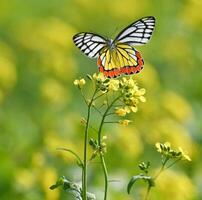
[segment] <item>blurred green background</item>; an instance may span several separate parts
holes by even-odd
[[[0,200],[16,199],[25,200],[48,200],[71,199],[67,194],[59,190],[49,191],[49,186],[55,182],[58,176],[64,175],[73,181],[80,181],[80,172],[76,165],[73,157],[56,151],[56,147],[67,147],[73,149],[82,155],[83,128],[80,123],[81,116],[85,116],[86,108],[78,91],[73,85],[73,79],[97,72],[96,60],[91,60],[81,54],[72,41],[72,36],[81,31],[89,31],[99,33],[105,36],[114,38],[119,31],[132,22],[142,17],[151,15],[156,17],[156,29],[149,44],[136,48],[141,51],[145,64],[145,68],[140,74],[136,75],[139,85],[147,90],[147,102],[141,105],[137,114],[130,117],[135,122],[127,127],[115,126],[105,128],[105,133],[108,137],[108,149],[107,160],[110,178],[120,180],[110,184],[109,200],[131,200],[138,196],[139,190],[143,185],[137,185],[130,197],[126,193],[126,185],[130,177],[139,172],[137,166],[138,162],[150,160],[155,168],[161,160],[153,147],[155,143],[169,141],[175,147],[180,146],[189,152],[192,162],[188,163],[184,162],[170,170],[166,171],[159,179],[156,188],[152,191],[151,199],[197,200],[202,199],[202,161],[201,157],[202,143],[201,131],[202,127],[202,66],[202,46],[201,42],[202,32],[202,0],[173,0],[167,1],[155,0],[151,1],[147,0],[116,0],[112,1],[104,0],[12,0],[0,0]],[[103,193],[103,177],[99,164],[92,164],[89,170],[89,190],[95,193],[100,200]]]

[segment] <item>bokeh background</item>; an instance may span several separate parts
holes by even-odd
[[[73,85],[73,79],[97,72],[96,60],[91,60],[81,54],[72,41],[72,36],[78,32],[83,31],[97,32],[105,36],[114,38],[119,31],[130,23],[144,16],[152,15],[156,17],[156,29],[149,44],[136,48],[141,51],[145,64],[145,68],[140,74],[136,75],[139,85],[147,90],[147,102],[140,105],[138,113],[130,116],[133,121],[132,125],[125,127],[117,126],[105,128],[105,133],[108,137],[108,148],[107,161],[110,178],[119,181],[110,183],[109,200],[127,200],[138,199],[139,191],[143,185],[137,184],[130,197],[126,193],[126,184],[131,176],[140,173],[137,164],[142,161],[151,161],[153,167],[157,167],[161,160],[154,147],[154,143],[169,141],[175,147],[180,146],[189,152],[192,162],[188,163],[184,162],[170,170],[166,171],[159,179],[156,187],[152,192],[151,199],[197,200],[202,199],[202,161],[201,157],[202,127],[202,58],[201,54],[202,48],[201,38],[202,34],[202,0],[172,0],[168,1],[154,0],[125,0],[103,1],[96,0],[0,0],[0,7],[0,200],[16,199],[23,200],[54,200],[71,199],[71,196],[60,190],[49,191],[49,186],[54,183],[59,176],[64,175],[71,180],[80,181],[80,170],[76,165],[73,157],[65,153],[56,151],[57,147],[70,147],[82,156],[83,128],[80,123],[81,117],[85,116],[86,108],[78,91]],[[100,165],[95,163],[90,166],[89,179],[89,190],[97,195],[98,200],[102,199],[103,185],[103,179]]]

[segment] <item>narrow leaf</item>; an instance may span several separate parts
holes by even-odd
[[[140,175],[133,176],[130,180],[128,184],[127,189],[128,194],[130,194],[131,189],[134,183],[138,180],[144,180],[148,183],[150,187],[153,187],[155,185],[154,181],[152,177],[143,175],[144,174],[138,174]]]

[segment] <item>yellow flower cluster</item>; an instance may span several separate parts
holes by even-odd
[[[118,116],[124,116],[128,113],[133,112],[137,112],[138,109],[137,106],[139,102],[145,102],[146,100],[146,98],[142,95],[144,95],[146,91],[142,88],[140,89],[137,84],[135,80],[131,77],[128,78],[124,77],[123,78],[118,81],[119,83],[110,81],[109,83],[112,85],[111,88],[115,88],[117,91],[117,86],[118,85],[121,97],[122,103],[123,101],[123,106],[121,107],[116,107],[116,111],[115,111]]]
[[[162,144],[164,143],[156,143],[156,145],[155,145],[157,149],[158,152],[167,157],[172,158],[178,158],[184,160],[191,161],[191,158],[185,153],[181,147],[178,148],[178,150],[175,150],[171,149],[171,146],[169,142],[165,142],[167,143]]]
[[[137,84],[137,83],[132,76],[128,77],[123,77],[119,79],[112,79],[106,78],[102,73],[96,74],[96,73],[92,75],[94,76],[87,75],[88,79],[89,79],[94,82],[98,90],[103,93],[112,93],[116,96],[120,98],[119,99],[121,103],[116,107],[115,108],[115,112],[118,116],[122,116],[122,117],[131,112],[137,112],[138,109],[137,106],[139,102],[144,102],[147,100],[144,96],[145,92],[146,92],[144,88],[139,88]],[[80,90],[81,89],[85,83],[85,81],[82,77],[82,79],[77,79],[74,81],[74,85],[78,86]]]

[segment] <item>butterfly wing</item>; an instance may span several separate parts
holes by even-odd
[[[147,17],[145,17],[139,20],[138,20],[127,27],[119,33],[113,42],[115,47],[113,50],[111,50],[107,48],[103,48],[103,49],[100,56],[98,60],[98,63],[100,71],[110,78],[115,77],[123,73],[127,74],[127,75],[140,72],[140,71],[143,67],[144,62],[141,56],[141,55],[133,46],[146,44],[149,40],[150,39],[154,29],[155,23],[155,18],[151,16]]]
[[[106,77],[113,78],[118,76],[123,73],[128,75],[140,72],[140,71],[143,67],[143,60],[140,54],[133,46],[126,44],[121,43],[117,43],[115,48],[112,50],[108,49],[110,48],[104,47],[101,51],[100,56],[98,60],[99,71],[103,73]]]
[[[75,35],[74,34],[73,40],[76,46],[86,55],[90,58],[95,58],[99,56],[99,53],[101,49],[105,46],[106,46],[106,39],[101,36],[97,34],[92,33],[88,33],[82,32],[84,33],[79,33]]]
[[[152,16],[148,16],[150,17],[145,17],[136,21],[128,26],[118,34],[114,41],[115,43],[117,42],[124,43],[137,46],[138,45],[142,45],[147,43],[151,37],[155,26],[155,18]]]

